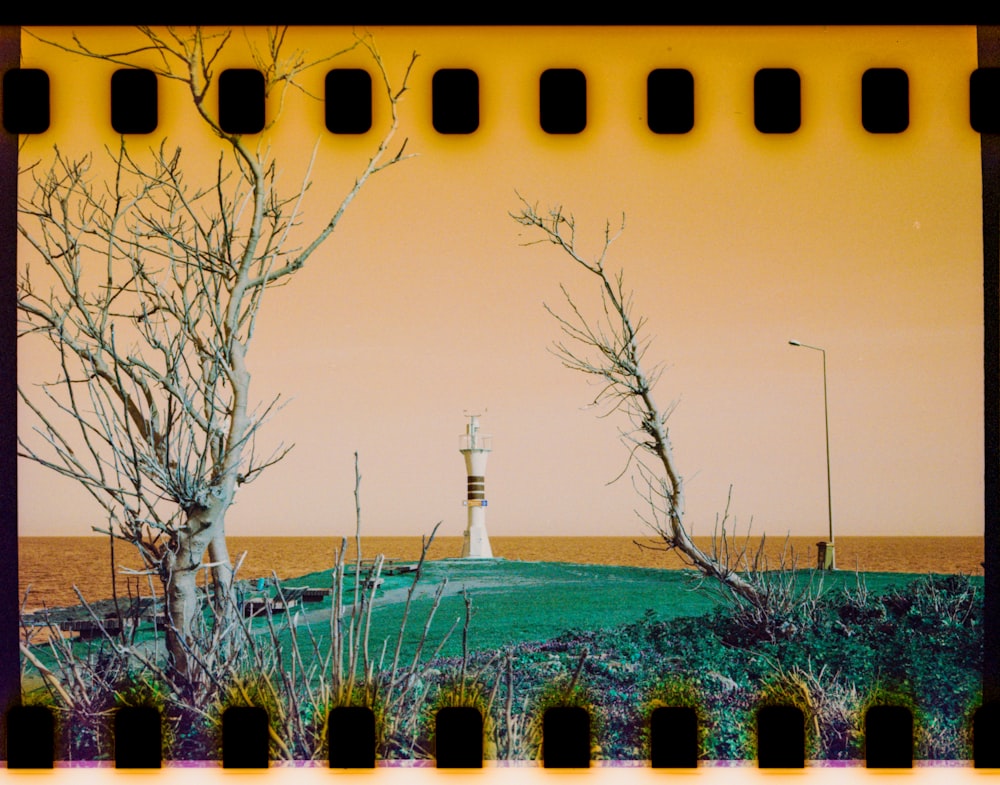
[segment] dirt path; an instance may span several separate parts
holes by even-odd
[[[507,576],[479,577],[474,579],[448,580],[441,597],[460,596],[464,591],[509,589],[512,585],[525,586],[541,585],[541,581],[529,579],[512,581]],[[377,610],[386,606],[405,603],[410,589],[409,585],[384,591],[376,597],[373,608]],[[293,613],[292,618],[297,620],[294,624],[303,624],[313,625],[329,622],[331,609],[323,607],[308,611]],[[424,579],[418,583],[413,593],[413,601],[433,598],[441,583]],[[345,605],[345,609],[352,613],[353,603]]]

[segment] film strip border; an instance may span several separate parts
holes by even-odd
[[[910,126],[908,73],[900,68],[869,68],[860,77],[860,111],[857,120],[871,134],[900,134]],[[650,132],[663,135],[686,134],[694,130],[696,119],[695,79],[685,68],[662,68],[649,72],[646,87],[646,119]],[[580,134],[587,128],[587,79],[584,71],[576,68],[555,68],[542,71],[538,81],[539,125],[546,134]],[[763,134],[792,134],[802,127],[802,86],[799,72],[790,68],[764,68],[753,74],[754,128]],[[14,68],[4,72],[2,88],[2,122],[8,133],[41,134],[50,128],[50,75],[40,68]],[[467,135],[480,128],[479,77],[473,69],[439,69],[432,78],[432,124],[439,134]],[[122,68],[111,75],[109,89],[110,126],[118,134],[149,134],[158,126],[157,76],[150,70]],[[328,71],[325,81],[324,123],[332,134],[364,134],[372,128],[372,77],[363,69],[345,68]],[[259,134],[266,126],[265,78],[255,69],[226,69],[219,74],[219,124],[226,133]],[[1000,134],[1000,67],[976,69],[969,77],[969,125],[980,134]]]
[[[996,406],[999,388],[996,356],[1000,348],[997,294],[1000,289],[1000,131],[996,74],[1000,72],[1000,36],[986,30],[980,37],[980,65],[970,81],[970,126],[982,134],[985,338],[986,464],[986,622],[984,700],[995,701],[1000,695],[1000,631],[997,624],[1000,589],[1000,534],[996,512],[1000,509],[997,469],[998,425]],[[15,706],[7,714],[5,742],[9,768],[52,766],[53,718],[46,710]],[[876,707],[867,717],[866,763],[871,767],[912,765],[912,717],[903,707]],[[267,744],[253,743],[267,733],[267,716],[254,709],[232,713],[225,718],[221,743],[224,767],[267,766]],[[122,709],[114,717],[119,741],[132,733],[134,741],[116,746],[116,767],[159,767],[159,715],[140,709]],[[758,712],[759,766],[798,766],[797,728],[803,718],[787,711],[788,707],[767,707]],[[438,767],[482,765],[481,747],[477,759],[475,742],[469,744],[469,728],[475,729],[475,718],[447,710],[438,716]],[[579,754],[580,730],[590,719],[576,711],[554,716],[546,727],[548,750],[545,766],[586,766],[588,761]],[[690,743],[676,743],[667,749],[655,743],[664,728],[672,728],[675,743],[697,732],[697,717],[686,711],[667,710],[650,723],[652,764],[674,766],[690,763]],[[331,750],[330,766],[369,766],[368,746],[374,742],[367,717],[331,714],[331,723],[353,742]],[[1000,719],[996,704],[987,703],[974,719],[974,762],[977,767],[1000,767],[1000,754],[984,740],[1000,738]],[[794,106],[788,69],[777,69],[772,85],[779,85],[772,106],[767,106],[767,87],[760,92],[762,114],[789,128]],[[3,695],[6,705],[16,704],[16,636],[4,635],[0,641],[3,669]],[[5,367],[0,368],[7,401],[13,400],[14,372],[13,325],[0,328]],[[14,108],[8,121],[5,84],[4,127],[11,132],[23,132],[19,123],[32,121],[32,105]],[[16,630],[16,603],[11,613],[13,591],[6,591],[0,607],[0,622],[5,630]],[[4,504],[4,547],[16,542],[16,505]],[[16,146],[8,143],[2,149],[5,190],[13,181],[6,176],[17,168]],[[674,98],[665,114],[676,128],[686,127],[685,101]],[[13,243],[6,243],[10,257],[4,260],[2,284],[9,293],[13,279]],[[862,117],[862,125],[871,133],[901,133],[900,102],[889,114],[898,129],[873,130]],[[15,236],[9,208],[13,201],[7,198],[0,228],[5,239]],[[684,95],[685,71],[671,68],[664,79]],[[15,471],[8,471],[0,495],[7,500],[15,499]],[[16,582],[16,556],[6,564],[1,590]],[[10,27],[4,35],[4,64],[11,64]],[[458,101],[442,111],[468,112],[469,102]],[[5,422],[1,437],[13,434],[14,418],[0,418]],[[760,126],[755,115],[755,124],[762,133],[790,133]],[[247,110],[247,102],[234,101],[237,113]],[[472,131],[437,129],[442,133],[468,133]],[[665,131],[650,127],[656,133],[684,133],[680,130]],[[546,128],[550,133],[574,133]],[[330,128],[335,134],[352,132]],[[124,123],[136,121],[130,113]],[[467,113],[464,128],[471,127]]]
[[[699,763],[699,710],[690,706],[659,707],[650,712],[647,729],[649,764],[656,769],[694,769]],[[872,705],[863,718],[866,769],[911,769],[914,764],[914,719],[909,707],[894,705]],[[803,769],[806,764],[805,717],[800,708],[788,705],[764,705],[755,712],[757,763],[759,769]],[[484,766],[484,718],[478,709],[469,705],[439,708],[433,720],[434,767],[442,769],[476,769]],[[542,767],[558,769],[589,769],[594,736],[590,713],[580,706],[558,706],[547,709],[542,716]],[[158,769],[162,767],[162,717],[155,707],[133,706],[116,709],[111,720],[115,769]],[[220,761],[223,768],[260,769],[269,767],[270,724],[264,707],[231,707],[222,714],[219,738]],[[53,714],[43,706],[12,707],[5,718],[8,769],[53,769],[55,726]],[[366,706],[341,706],[328,714],[329,768],[370,769],[376,766],[377,729],[375,713]],[[971,718],[974,768],[1000,769],[1000,747],[994,742],[1000,735],[1000,704],[982,706]]]

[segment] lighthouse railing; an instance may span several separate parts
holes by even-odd
[[[468,434],[462,434],[459,438],[461,451],[474,449],[486,451],[492,451],[492,436],[484,435],[477,433],[475,439],[475,445],[472,444],[472,437]]]

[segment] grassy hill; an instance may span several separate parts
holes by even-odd
[[[719,604],[718,588],[711,581],[701,582],[690,572],[631,567],[541,562],[448,559],[428,562],[412,602],[403,644],[403,658],[412,656],[432,606],[434,590],[447,580],[443,598],[431,624],[428,639],[434,647],[457,621],[454,633],[442,649],[441,656],[460,656],[465,608],[463,589],[472,600],[472,619],[469,634],[470,651],[492,650],[520,642],[548,640],[567,631],[607,629],[635,621],[650,610],[661,620],[705,615]],[[386,577],[372,614],[371,651],[376,657],[386,639],[390,658],[404,613],[406,591],[412,582],[412,575]],[[868,589],[876,594],[908,583],[917,576],[899,573],[870,573],[863,576]],[[823,574],[823,593],[836,593],[856,585],[859,577],[852,571]],[[282,586],[330,586],[331,574],[325,571],[282,582]],[[329,601],[322,604],[323,613],[310,612],[310,621],[320,638],[328,638]],[[803,587],[809,582],[811,572],[799,571],[796,578]]]
[[[968,715],[978,700],[982,650],[982,578],[884,573],[786,573],[769,577],[809,592],[810,602],[770,604],[762,627],[759,614],[726,604],[717,584],[678,570],[499,560],[428,561],[418,585],[411,574],[386,575],[372,609],[368,651],[377,671],[382,650],[390,666],[409,597],[411,601],[401,648],[404,677],[393,683],[400,701],[393,704],[392,716],[401,719],[385,739],[384,757],[423,757],[430,748],[428,713],[463,673],[480,695],[493,694],[498,745],[518,743],[529,758],[537,737],[535,722],[547,695],[566,701],[572,683],[580,701],[594,712],[595,756],[634,761],[645,757],[645,713],[654,701],[695,700],[703,721],[702,758],[719,760],[753,758],[753,711],[763,701],[791,702],[809,715],[807,746],[812,757],[850,760],[863,754],[862,718],[869,701],[895,702],[914,707],[916,757],[956,760],[968,756]],[[241,681],[280,717],[278,700],[311,718],[327,709],[316,687],[316,658],[325,659],[330,649],[331,599],[248,622],[252,645],[242,649]],[[180,742],[176,756],[196,760],[212,757],[210,717],[203,712],[173,716]],[[67,723],[74,758],[98,755],[103,714],[90,712]],[[116,671],[108,683],[95,681],[87,706],[114,704],[119,689],[133,690],[143,668]],[[100,670],[114,659],[106,639],[72,643],[74,657]],[[281,728],[301,757],[316,755],[316,739],[291,721]],[[333,576],[328,570],[281,582],[283,587],[329,588]],[[153,655],[151,625],[142,625],[135,641],[146,657]],[[461,657],[467,599],[471,604],[468,670]],[[239,590],[247,596],[274,595],[276,587],[244,583]],[[34,646],[35,654],[44,665],[54,666],[46,646]],[[407,670],[427,629],[418,667]],[[499,716],[514,706],[514,720]],[[38,682],[38,700],[49,694]]]

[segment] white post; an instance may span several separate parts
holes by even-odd
[[[493,556],[486,528],[486,508],[488,504],[485,493],[485,474],[488,455],[491,450],[491,437],[479,435],[478,415],[470,415],[466,433],[461,438],[461,452],[465,459],[467,474],[467,497],[465,502],[468,511],[467,528],[464,534],[462,554],[462,558],[492,558]]]

